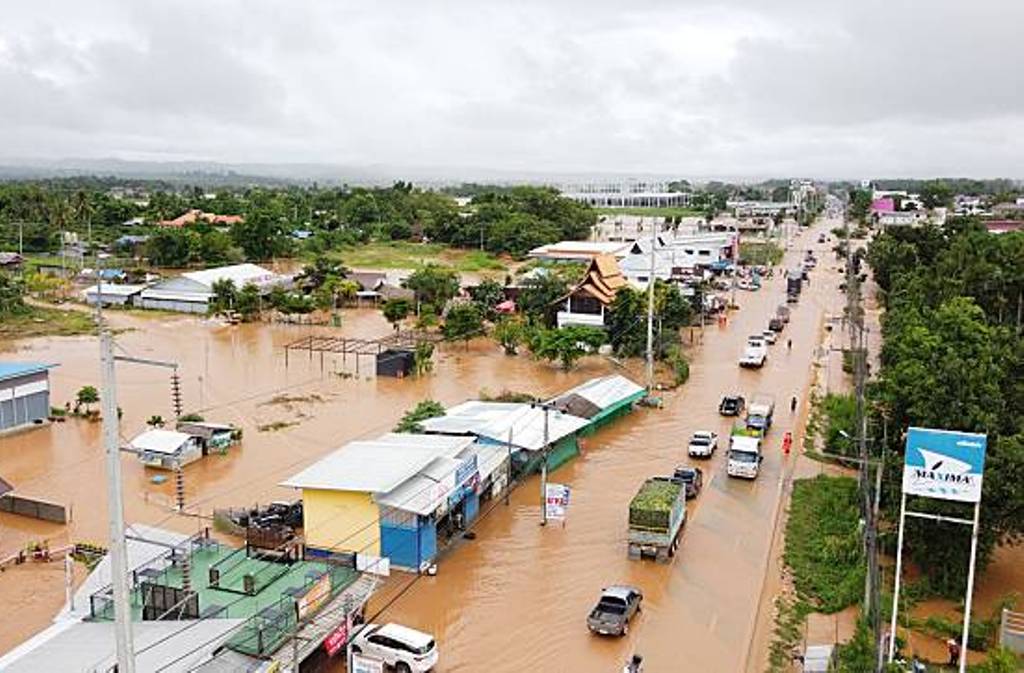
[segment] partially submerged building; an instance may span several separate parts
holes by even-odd
[[[606,311],[613,301],[618,290],[626,286],[628,282],[622,274],[614,257],[607,255],[598,255],[591,260],[585,275],[579,284],[562,300],[563,308],[557,312],[557,324],[559,328],[570,325],[580,325],[604,328]]]
[[[200,438],[194,435],[176,431],[161,429],[150,429],[139,434],[129,442],[128,449],[136,454],[141,462],[146,466],[164,469],[174,469],[188,464],[201,458],[204,454]]]
[[[86,304],[95,305],[102,299],[103,306],[131,307],[141,305],[140,298],[142,292],[146,289],[147,285],[102,283],[104,284],[91,286],[81,292]]]
[[[49,382],[49,370],[56,365],[36,362],[9,362],[0,362],[0,432],[43,422],[49,417],[50,411]]]
[[[232,425],[215,423],[203,421],[178,421],[175,428],[178,432],[190,435],[198,439],[203,456],[213,452],[223,453],[232,445],[238,442],[241,438],[241,430]]]
[[[234,265],[185,273],[179,276],[163,280],[142,291],[140,295],[142,308],[204,314],[208,312],[210,301],[214,298],[213,285],[219,281],[230,280],[239,291],[246,285],[253,284],[263,293],[268,292],[276,285],[287,285],[288,279],[262,267],[249,263]]]
[[[634,405],[645,397],[647,390],[622,375],[610,375],[589,380],[548,401],[564,413],[585,419],[587,423],[585,430],[591,432],[633,409]]]

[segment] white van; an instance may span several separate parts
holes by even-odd
[[[754,479],[758,476],[763,457],[760,450],[761,440],[757,437],[741,435],[732,435],[728,454],[727,473],[730,476]]]

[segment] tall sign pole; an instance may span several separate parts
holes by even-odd
[[[959,664],[959,673],[966,673],[967,650],[976,566],[976,557],[983,475],[987,442],[987,435],[912,427],[907,432],[893,607],[888,655],[889,663],[894,660],[897,617],[898,611],[905,518],[911,517],[972,526],[971,543]],[[974,519],[968,519],[906,510],[906,500],[909,495],[974,504]]]
[[[648,308],[646,338],[646,386],[649,394],[653,392],[654,380],[653,321],[655,289],[656,257],[657,224],[652,222],[651,235],[650,270],[648,281]]]

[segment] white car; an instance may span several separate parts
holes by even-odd
[[[747,344],[739,362],[741,367],[750,367],[759,368],[763,366],[767,358],[767,343],[763,335],[759,334],[748,337]]]
[[[718,437],[716,433],[709,431],[698,431],[693,433],[688,446],[688,454],[692,457],[711,457],[717,448],[718,442]]]
[[[778,337],[777,333],[769,329],[763,331],[763,336],[765,340],[770,344],[775,344]]]
[[[399,673],[424,673],[433,669],[438,660],[438,653],[434,639],[431,635],[397,624],[389,623],[384,625],[368,624],[361,628],[353,638],[351,646],[353,652],[368,655],[379,659]]]

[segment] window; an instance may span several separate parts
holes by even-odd
[[[602,307],[600,302],[595,298],[585,295],[571,295],[569,302],[569,312],[574,313],[600,315]]]
[[[706,250],[700,250],[698,253],[699,256],[710,256],[711,252],[710,251],[705,249]]]

